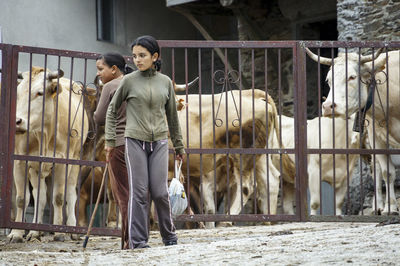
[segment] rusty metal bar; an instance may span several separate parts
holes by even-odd
[[[296,116],[295,117],[295,153],[296,175],[296,187],[299,192],[296,197],[296,215],[300,221],[306,221],[308,216],[307,205],[307,186],[308,182],[307,177],[307,118],[307,106],[306,83],[306,57],[304,49],[303,50],[300,43],[298,43],[294,49],[294,60],[293,67],[294,65],[295,88],[294,92],[295,94],[294,108]]]
[[[211,89],[212,101],[212,105],[213,133],[213,147],[215,150],[216,146],[216,140],[215,125],[216,127],[215,120],[215,103],[214,99],[215,94],[214,87],[214,79],[213,81],[214,75],[214,59],[215,61],[214,54],[214,49],[212,49],[211,52]],[[218,210],[217,186],[216,175],[216,155],[214,152],[213,156],[214,172],[213,179],[214,177],[214,210]]]
[[[242,97],[243,83],[244,82],[239,82],[239,97],[240,95],[239,102],[239,148],[242,149],[243,147],[243,135],[242,114]],[[241,194],[240,192],[241,202],[241,212],[239,213],[242,213],[244,208],[243,191],[243,158],[242,154],[239,154],[239,163],[240,183],[240,188]],[[241,51],[239,47],[238,52],[238,65],[239,77],[240,81],[242,81],[242,64]]]
[[[44,224],[32,223],[10,222],[10,227],[17,229],[21,229],[41,231],[57,232],[61,232],[77,234],[85,234],[87,231],[87,227],[74,226],[60,225]],[[93,235],[102,235],[117,236],[121,236],[121,231],[118,229],[93,227],[90,233]]]
[[[251,80],[252,100],[252,148],[255,148],[255,97],[254,93],[255,85],[255,58],[254,49],[252,49],[251,52]],[[257,188],[256,169],[255,156],[253,153],[252,157],[253,161],[253,183],[254,181],[253,190],[253,203],[254,213],[257,213]]]
[[[336,169],[336,158],[334,153],[332,162],[333,166],[333,204],[334,208],[333,209],[334,215],[336,215]],[[331,51],[332,65],[332,91],[333,95],[332,93],[333,100],[334,98],[334,90],[335,92],[334,86],[335,88],[334,77],[334,51],[332,47]],[[332,137],[333,135],[332,142],[332,148],[335,149],[335,118],[333,115],[332,122]],[[322,200],[320,204],[321,208],[322,206]],[[322,183],[322,181],[320,184],[321,187]],[[322,216],[322,211],[320,213]],[[332,110],[334,111],[334,107]],[[322,186],[321,189],[322,191]]]
[[[269,147],[268,139],[269,139],[269,122],[268,93],[268,50],[266,47],[264,50],[264,75],[265,97],[265,106],[266,132],[266,149],[270,148]],[[266,171],[267,182],[267,186],[268,208],[268,214],[271,214],[271,206],[270,185],[270,174],[269,176],[270,169],[269,165],[270,161],[270,157],[268,153],[266,155],[266,165],[267,173]],[[281,139],[279,139],[279,145],[281,148]],[[279,130],[281,133],[281,126]],[[271,162],[272,164],[272,159]]]
[[[24,155],[12,154],[14,155],[11,155],[13,160],[21,160],[32,161],[43,162],[60,164],[83,165],[98,167],[105,167],[106,162],[100,161],[91,161],[85,160],[69,159],[57,158],[40,156]]]
[[[296,45],[296,41],[276,41],[272,42],[258,41],[193,41],[185,40],[179,41],[173,40],[175,41],[167,40],[158,40],[160,47],[188,48],[278,48],[276,47],[283,48],[292,48]]]
[[[290,221],[294,222],[298,221],[297,217],[292,215],[275,215],[253,214],[248,214],[230,215],[220,214],[212,215],[198,214],[193,215],[181,215],[177,217],[176,221],[188,221],[192,222],[201,221],[211,222],[216,221],[221,221],[244,222],[269,222]]]
[[[32,80],[32,58],[33,56],[31,52],[29,55],[30,56],[29,61],[29,87],[28,106],[28,117],[27,122],[26,151],[25,155],[29,155],[30,131],[30,120],[31,114],[30,116],[31,110],[31,100]],[[29,183],[28,176],[28,160],[25,160],[25,170],[24,185],[23,206],[23,210],[25,210],[27,206],[25,206],[26,202],[26,190],[28,187],[28,181]],[[25,211],[23,211],[22,217],[22,221],[25,221]],[[30,196],[30,192],[28,191],[28,192]]]
[[[1,173],[0,180],[1,180],[0,205],[0,227],[9,227],[11,212],[11,197],[12,193],[13,177],[12,173],[13,165],[10,157],[13,151],[14,139],[14,134],[11,133],[11,121],[15,121],[15,100],[13,103],[12,97],[15,92],[11,88],[16,88],[16,80],[11,79],[17,77],[17,72],[12,60],[14,56],[18,56],[13,52],[13,47],[10,45],[0,44],[0,48],[2,52],[1,99],[1,104],[0,109],[2,114],[2,118],[0,122],[3,128],[9,128],[10,130],[2,130],[0,134],[1,138],[1,164],[2,168],[0,169]],[[14,114],[10,111],[10,110],[14,110]],[[14,133],[15,131],[15,122],[14,124]]]
[[[201,48],[198,48],[197,53],[198,51],[198,75],[199,79],[198,84],[199,107],[199,145],[200,143],[199,148],[202,149],[203,145],[202,139],[203,135],[202,120],[202,103],[201,99],[202,93],[202,85],[201,64]],[[203,157],[201,153],[200,156],[200,191],[203,191],[204,187],[203,186]],[[200,213],[203,213],[204,209],[204,199],[202,195],[200,198]]]

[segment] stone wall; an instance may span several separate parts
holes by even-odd
[[[338,40],[343,41],[377,40],[400,40],[400,1],[396,0],[337,0],[337,13],[338,31],[339,33]]]
[[[372,40],[383,41],[396,41],[400,40],[400,1],[396,0],[337,0],[337,13],[338,41],[368,41]],[[360,174],[353,175],[353,180],[350,186],[350,214],[358,214],[363,210],[365,214],[371,214],[373,209],[374,187],[370,171],[365,171],[368,178],[365,178],[364,182],[360,182]],[[396,176],[395,188],[398,201],[400,200],[400,175],[398,170]],[[364,194],[364,204],[361,206],[359,198]],[[360,183],[363,183],[363,193],[361,189]],[[383,191],[385,189],[384,183],[382,184]]]

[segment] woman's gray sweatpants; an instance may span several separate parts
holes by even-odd
[[[129,180],[128,226],[130,248],[140,248],[147,245],[149,234],[149,219],[149,197],[148,193],[150,192],[151,198],[154,202],[157,213],[160,231],[164,243],[168,241],[176,241],[177,237],[175,233],[175,228],[172,219],[168,190],[168,143],[167,139],[154,142],[145,142],[130,138],[126,138],[126,150],[125,154]]]

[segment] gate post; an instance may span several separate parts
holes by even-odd
[[[10,224],[12,203],[13,177],[13,161],[15,133],[16,100],[16,93],[18,74],[18,53],[13,45],[9,45],[7,44],[3,50],[2,57],[2,90],[0,111],[2,115],[0,123],[1,129],[0,133],[1,153],[1,157],[0,161],[1,165],[0,177],[1,181],[0,202],[0,227],[4,228],[8,228]]]
[[[294,103],[295,117],[295,146],[296,184],[296,211],[301,222],[302,221],[307,221],[308,217],[307,194],[308,177],[307,168],[307,98],[306,75],[306,56],[303,42],[296,42],[294,57],[294,87],[295,99]]]
[[[10,188],[12,184],[12,173],[10,176],[8,171],[9,167],[9,157],[10,157],[8,144],[10,135],[9,131],[10,101],[10,95],[12,84],[12,52],[13,46],[8,44],[1,44],[2,60],[1,66],[2,70],[1,81],[0,115],[1,118],[0,123],[0,199],[0,228],[5,228],[9,223],[10,217],[11,193]]]

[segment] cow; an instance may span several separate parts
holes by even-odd
[[[335,191],[336,198],[335,203],[336,215],[342,215],[342,207],[346,193],[348,184],[350,183],[353,171],[355,167],[358,155],[354,154],[335,154],[335,165],[333,165],[333,155],[327,154],[322,154],[320,159],[320,154],[309,154],[307,158],[308,184],[310,195],[310,199],[311,215],[316,215],[320,206],[320,172],[321,174],[321,181],[325,181],[331,185]],[[307,147],[310,149],[347,149],[356,149],[360,147],[360,134],[352,131],[354,116],[348,119],[344,119],[339,117],[334,119],[326,117],[317,117],[307,121]],[[295,173],[294,154],[289,154],[282,157],[283,197],[283,209],[286,214],[294,214],[293,204],[294,196]],[[280,115],[280,120],[282,139],[282,146],[288,149],[293,149],[295,141],[294,134],[294,118]],[[276,168],[280,169],[280,163],[279,155],[273,155],[273,162]],[[319,130],[321,130],[320,141],[319,138]],[[346,167],[348,159],[348,168]],[[349,171],[347,176],[347,170]]]
[[[185,101],[184,108],[177,112],[181,126],[184,143],[186,148],[262,148],[278,148],[277,137],[277,113],[275,105],[271,97],[261,90],[235,90],[213,95],[201,95],[201,106],[199,99],[199,95],[191,94],[187,96],[183,95],[177,95],[177,102]],[[276,213],[277,198],[279,187],[279,172],[271,163],[267,165],[267,154],[254,155],[256,167],[254,170],[253,155],[242,154],[241,164],[239,154],[224,154],[216,154],[216,163],[214,167],[214,154],[202,154],[202,167],[200,167],[200,154],[189,154],[188,161],[189,172],[191,177],[199,178],[202,176],[202,184],[198,181],[191,181],[192,184],[198,184],[200,192],[204,200],[204,213],[209,214],[215,213],[213,196],[214,192],[214,168],[224,167],[224,174],[217,175],[217,191],[227,193],[229,188],[231,204],[226,212],[234,215],[240,213],[242,200],[244,206],[249,198],[254,192],[254,180],[253,173],[256,172],[257,198],[262,213],[267,214],[269,205],[271,215]],[[226,172],[230,172],[230,181],[228,186],[226,180]],[[183,174],[187,172],[187,165],[185,162],[182,167]],[[190,130],[189,142],[187,142],[187,129],[186,124]],[[173,160],[171,160],[169,169],[173,169]],[[240,116],[239,104],[243,106]],[[270,197],[266,194],[269,185]],[[208,228],[214,225],[207,224]],[[253,132],[255,141],[253,145]],[[241,121],[241,128],[239,122],[239,117]],[[240,177],[240,171],[242,175],[242,181]],[[200,141],[200,131],[202,137]]]
[[[322,106],[323,116],[338,116],[345,117],[362,110],[366,107],[368,101],[372,101],[372,107],[366,111],[366,118],[369,122],[367,129],[369,141],[374,149],[400,149],[400,115],[399,108],[400,104],[399,89],[399,51],[392,51],[381,54],[382,49],[380,49],[374,54],[363,56],[356,53],[341,53],[333,60],[329,58],[319,57],[312,53],[307,47],[306,51],[313,60],[330,66],[326,79],[331,89],[327,97]],[[394,187],[395,173],[395,166],[400,164],[400,155],[393,155],[387,156],[383,154],[376,154],[376,158],[386,184],[386,191],[389,191],[385,205],[382,199],[382,195],[377,195],[377,211],[386,214],[390,213],[395,214],[399,213]],[[381,193],[379,187],[381,184],[376,183],[377,193]],[[375,83],[376,81],[376,86],[368,86]],[[374,166],[376,162],[372,162]]]
[[[86,140],[88,129],[88,120],[81,103],[80,85],[63,77],[63,70],[53,71],[39,67],[32,67],[31,71],[22,73],[23,78],[17,88],[15,154],[61,158],[80,159],[80,144]],[[77,196],[76,189],[79,169],[78,165],[69,165],[67,170],[65,164],[40,163],[36,161],[28,161],[16,160],[14,164],[14,181],[16,189],[16,203],[17,207],[16,222],[22,222],[22,218],[30,199],[29,184],[25,180],[25,174],[27,174],[29,182],[32,186],[32,191],[35,209],[33,222],[42,223],[44,208],[46,204],[46,194],[47,188],[45,178],[53,178],[52,202],[54,210],[53,223],[60,226],[63,222],[63,205],[66,204],[66,225],[76,226],[75,207]],[[23,242],[24,230],[13,229],[8,236],[9,240],[13,242]],[[36,231],[30,231],[26,239],[40,239],[40,233]],[[53,240],[64,241],[64,234],[56,233]],[[71,108],[69,113],[69,103]]]

